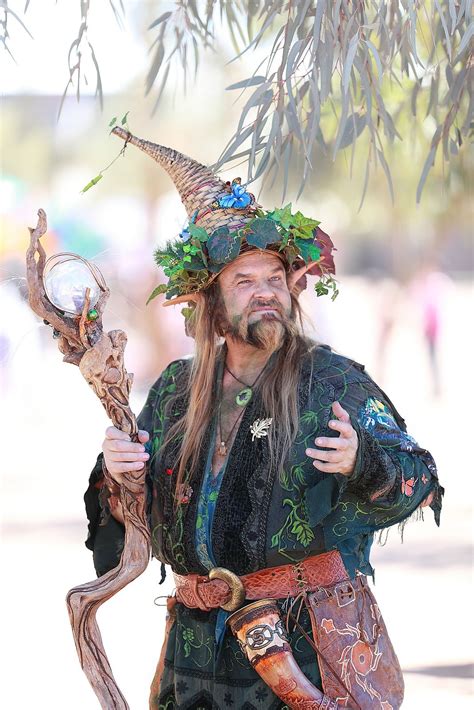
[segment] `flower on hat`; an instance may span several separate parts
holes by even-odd
[[[178,190],[191,221],[180,232],[179,238],[154,252],[155,261],[163,270],[169,282],[157,286],[149,296],[147,303],[161,293],[165,293],[167,303],[190,300],[194,295],[208,286],[221,271],[242,253],[252,249],[270,250],[282,256],[293,273],[301,269],[302,274],[297,283],[307,285],[304,271],[320,277],[314,287],[318,296],[332,292],[332,299],[339,293],[334,278],[335,268],[332,253],[334,246],[329,236],[319,228],[319,221],[305,216],[299,211],[293,212],[291,202],[282,208],[269,211],[256,204],[254,195],[249,193],[239,177],[226,184],[209,168],[173,149],[138,138],[123,128],[116,126],[111,132],[144,151],[166,170]]]

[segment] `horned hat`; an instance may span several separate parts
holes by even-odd
[[[173,149],[136,137],[122,127],[115,127],[112,132],[129,143],[136,146],[149,155],[167,171],[177,189],[190,221],[181,232],[178,239],[155,251],[155,260],[168,278],[168,283],[159,285],[149,297],[149,301],[162,292],[166,298],[164,305],[195,301],[199,293],[212,283],[221,271],[242,254],[252,250],[270,251],[281,258],[287,269],[289,287],[297,292],[306,286],[305,273],[320,276],[314,288],[318,295],[333,293],[333,299],[338,293],[332,274],[336,273],[332,253],[334,246],[329,236],[319,228],[319,221],[305,217],[301,212],[292,213],[291,204],[268,212],[255,202],[255,198],[237,178],[230,182],[224,182],[208,167]]]

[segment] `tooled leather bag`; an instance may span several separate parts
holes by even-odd
[[[313,629],[313,636],[317,652],[324,693],[337,702],[339,707],[345,707],[357,710],[398,710],[403,700],[404,682],[399,662],[388,635],[386,627],[375,599],[365,577],[360,576],[353,580],[346,580],[330,587],[322,588],[308,595],[308,603]]]

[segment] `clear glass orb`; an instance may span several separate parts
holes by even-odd
[[[93,309],[99,298],[102,289],[90,265],[79,257],[72,255],[58,255],[53,258],[54,262],[49,264],[49,269],[43,278],[44,287],[49,301],[55,306],[69,315],[81,315],[85,300],[86,288],[90,289],[89,309]]]

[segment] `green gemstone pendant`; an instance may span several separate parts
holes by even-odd
[[[90,321],[94,321],[98,319],[99,315],[96,309],[91,309],[87,314],[87,320]]]
[[[243,407],[247,405],[251,401],[253,394],[251,387],[246,387],[239,391],[236,396],[235,401],[238,406]]]

